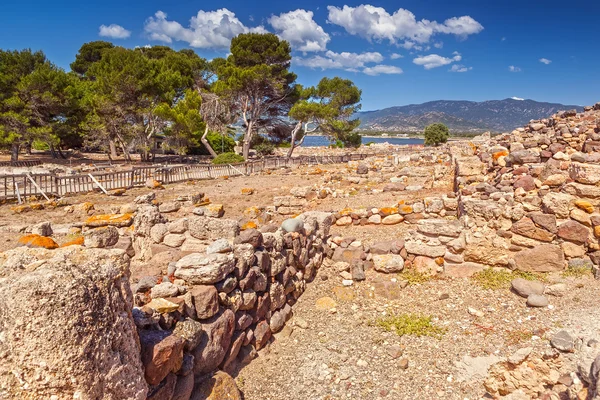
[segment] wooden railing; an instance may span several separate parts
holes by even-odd
[[[50,173],[38,174],[26,174],[0,175],[0,200],[7,200],[13,199],[24,201],[33,196],[61,197],[66,195],[91,192],[100,189],[99,184],[107,191],[117,189],[143,186],[149,178],[165,184],[175,183],[190,180],[212,179],[228,176],[248,175],[266,170],[303,165],[316,165],[345,163],[349,161],[358,161],[373,156],[380,156],[386,154],[362,153],[340,155],[320,156],[302,156],[290,158],[282,157],[275,157],[241,163],[216,165],[210,164],[191,164],[160,166],[148,166],[134,167],[129,170],[113,172],[96,172],[92,174],[58,175]],[[412,153],[423,149],[416,147],[412,147],[400,150],[396,149],[391,154]]]

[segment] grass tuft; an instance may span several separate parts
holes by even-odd
[[[419,272],[414,269],[404,269],[399,275],[400,279],[407,281],[410,286],[417,284],[422,284],[429,281],[433,278],[426,274]]]
[[[482,288],[496,290],[510,288],[510,284],[513,279],[520,278],[533,281],[535,280],[545,282],[547,282],[545,274],[521,271],[499,270],[489,268],[474,274],[471,279]]]
[[[562,277],[579,278],[584,278],[592,275],[593,273],[591,268],[583,266],[569,266],[568,268],[561,273]]]
[[[432,317],[418,314],[400,314],[398,315],[393,315],[378,319],[375,321],[377,325],[387,331],[393,331],[400,336],[407,335],[420,337],[421,336],[428,336],[440,339],[445,333],[447,329],[435,326],[432,322]]]

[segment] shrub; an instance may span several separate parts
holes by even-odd
[[[275,148],[274,144],[267,142],[256,145],[254,148],[259,156],[263,157],[268,155],[272,155],[274,152]]]
[[[443,124],[439,123],[435,123],[427,126],[424,131],[425,141],[425,145],[431,145],[436,146],[442,143],[446,143],[448,139],[449,135],[449,131],[447,127]]]
[[[402,314],[398,315],[393,315],[382,318],[376,320],[376,324],[387,331],[393,331],[400,336],[407,335],[418,336],[428,336],[440,339],[446,331],[446,329],[433,325],[431,316],[427,316],[416,314]]]
[[[213,164],[228,164],[244,162],[245,161],[244,157],[235,153],[230,152],[228,153],[224,153],[220,154],[215,158],[212,161]]]

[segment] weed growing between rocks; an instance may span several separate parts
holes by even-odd
[[[510,289],[511,281],[517,278],[520,278],[532,281],[540,281],[544,282],[547,281],[546,276],[542,274],[522,271],[497,270],[489,268],[474,274],[471,278],[476,284],[485,289],[499,290],[500,289]]]
[[[561,273],[562,277],[567,278],[576,278],[576,279],[588,277],[592,275],[592,269],[588,267],[582,266],[569,266],[566,270]]]
[[[428,336],[440,339],[445,333],[447,329],[435,326],[432,322],[432,316],[426,316],[418,314],[399,314],[377,319],[375,324],[387,331],[393,331],[400,336],[409,335],[420,337],[421,336]]]
[[[422,284],[427,282],[432,279],[432,277],[423,273],[421,273],[413,269],[404,269],[399,275],[400,279],[407,281],[409,286],[417,284]]]

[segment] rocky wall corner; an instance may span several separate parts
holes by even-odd
[[[140,357],[140,344],[131,312],[133,299],[129,283],[129,257],[121,250],[90,249],[78,245],[54,250],[20,247],[0,254],[0,399],[106,399],[115,400],[128,399],[145,400],[148,390]]]

